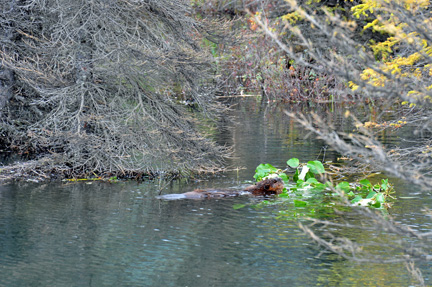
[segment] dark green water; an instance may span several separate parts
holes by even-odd
[[[320,249],[298,230],[296,221],[276,220],[275,215],[280,207],[270,206],[258,210],[251,207],[234,210],[233,204],[253,203],[256,199],[245,197],[209,200],[186,200],[162,201],[155,198],[159,188],[156,182],[111,184],[95,182],[91,184],[82,183],[16,184],[0,186],[0,286],[408,286],[414,283],[402,264],[359,264],[330,255],[316,257]],[[312,138],[304,139],[307,132],[283,115],[281,108],[262,107],[254,100],[235,107],[236,123],[226,126],[222,123],[218,141],[235,145],[232,165],[246,168],[198,182],[174,182],[165,187],[164,193],[178,193],[200,188],[243,187],[245,180],[250,180],[258,163],[268,162],[284,168],[286,160],[295,156],[304,161],[323,157],[322,143]],[[391,212],[397,220],[423,230],[431,230],[430,218],[421,215],[420,205],[432,206],[428,194],[418,194],[414,199],[397,201]],[[398,194],[402,195],[409,192],[412,187],[398,182]],[[338,154],[326,149],[326,160],[335,159]],[[432,278],[427,271],[431,266],[422,265],[426,279]]]

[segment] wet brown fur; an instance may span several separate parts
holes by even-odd
[[[238,196],[245,191],[250,193],[255,196],[265,196],[276,195],[282,193],[284,186],[282,179],[278,178],[271,178],[258,182],[257,184],[246,187],[244,190],[238,191],[230,191],[208,190],[196,190],[182,194],[189,198],[206,198]]]

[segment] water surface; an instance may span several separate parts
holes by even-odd
[[[269,206],[259,209],[249,206],[235,210],[234,204],[256,204],[260,199],[245,197],[205,200],[183,200],[165,201],[156,199],[159,189],[158,182],[146,182],[142,184],[128,182],[110,183],[55,183],[43,184],[25,183],[0,186],[0,286],[409,286],[413,282],[402,264],[360,264],[326,254],[318,258],[320,249],[299,230],[296,221],[275,219],[279,206]],[[287,159],[297,157],[303,161],[318,159],[335,160],[339,155],[314,138],[306,138],[307,132],[284,115],[281,107],[261,106],[258,101],[241,102],[232,113],[236,116],[236,123],[222,123],[218,141],[235,145],[232,164],[240,169],[200,181],[176,181],[164,187],[163,193],[180,193],[199,188],[241,188],[251,179],[257,164],[267,162],[283,168]],[[432,206],[427,194],[419,193],[413,200],[398,200],[391,212],[397,220],[423,230],[431,230],[430,218],[421,215],[420,204]],[[399,182],[397,194],[412,194],[409,185]],[[342,121],[342,110],[334,117],[341,117],[340,127],[350,129]],[[387,135],[388,142],[397,141],[397,135]],[[360,239],[361,234],[348,234]],[[428,280],[431,274],[424,272]],[[424,271],[429,267],[422,265]]]

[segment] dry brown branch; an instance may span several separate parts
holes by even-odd
[[[432,183],[429,179],[430,174],[426,171],[430,170],[429,159],[425,158],[423,165],[418,161],[422,156],[421,150],[422,146],[413,148],[413,151],[409,152],[409,148],[402,150],[408,154],[402,155],[402,151],[396,156],[396,150],[393,151],[393,156],[389,154],[384,146],[375,137],[373,133],[366,129],[359,126],[359,133],[352,133],[338,132],[333,126],[331,122],[327,122],[319,116],[313,113],[309,116],[302,114],[295,114],[287,112],[285,113],[294,119],[317,136],[325,141],[330,145],[343,154],[372,166],[376,169],[382,170],[401,178],[411,181],[426,189],[432,187]],[[409,155],[412,161],[417,161],[408,169],[409,161],[406,159]],[[358,122],[352,114],[348,117],[352,117],[354,122]],[[405,161],[400,160],[405,159]]]
[[[432,261],[432,255],[430,245],[432,238],[430,232],[421,232],[404,225],[398,223],[389,218],[384,218],[382,215],[368,209],[356,208],[351,213],[343,215],[345,219],[341,218],[342,222],[314,219],[309,218],[310,223],[306,224],[300,222],[300,228],[320,246],[324,247],[323,252],[329,251],[335,253],[344,258],[360,262],[391,263],[403,262],[408,263],[412,261]],[[350,230],[361,230],[363,236],[354,242],[344,236],[338,236],[337,232],[346,233]],[[351,223],[356,218],[359,223],[355,224]],[[390,253],[394,255],[389,256]]]
[[[68,164],[71,174],[84,174],[89,171],[118,174],[141,172],[216,169],[221,166],[223,159],[223,150],[201,135],[197,129],[204,121],[196,122],[195,114],[210,119],[221,109],[213,100],[210,76],[212,72],[208,54],[200,50],[199,44],[206,35],[217,37],[217,30],[204,21],[198,22],[190,16],[188,2],[183,0],[169,1],[90,0],[68,1],[0,1],[4,12],[9,5],[14,13],[3,13],[0,21],[10,35],[10,39],[2,38],[1,59],[4,71],[13,74],[13,83],[2,81],[6,85],[14,85],[13,96],[4,97],[4,107],[0,105],[2,116],[0,129],[4,137],[3,148],[12,148],[21,152],[37,154],[55,154],[59,165]],[[195,106],[196,112],[179,103],[178,96],[186,98]]]

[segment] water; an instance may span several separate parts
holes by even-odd
[[[274,219],[279,207],[270,206],[260,209],[250,207],[234,210],[234,204],[257,203],[258,199],[245,197],[223,199],[163,201],[156,199],[159,187],[157,182],[134,183],[134,182],[112,183],[55,183],[43,184],[25,183],[0,186],[0,286],[408,286],[413,282],[402,264],[359,264],[330,255],[316,256],[321,250],[299,230],[295,221]],[[283,115],[281,107],[261,107],[258,102],[250,101],[238,106],[234,112],[238,121],[228,129],[224,127],[218,141],[235,144],[232,166],[240,169],[201,181],[173,182],[164,188],[163,193],[179,193],[198,188],[228,188],[243,187],[246,180],[251,180],[257,164],[267,162],[284,168],[286,160],[295,155],[303,161],[324,157],[323,143],[312,138],[304,139],[307,132]],[[430,219],[421,215],[419,204],[430,204],[425,195],[418,194],[415,199],[399,200],[392,210],[392,214],[399,221],[424,230],[431,230]],[[338,154],[326,148],[326,159],[336,159]],[[400,182],[401,194],[411,188]],[[362,234],[348,234],[360,239]],[[425,271],[431,266],[421,266]],[[425,272],[427,280],[431,276]]]

